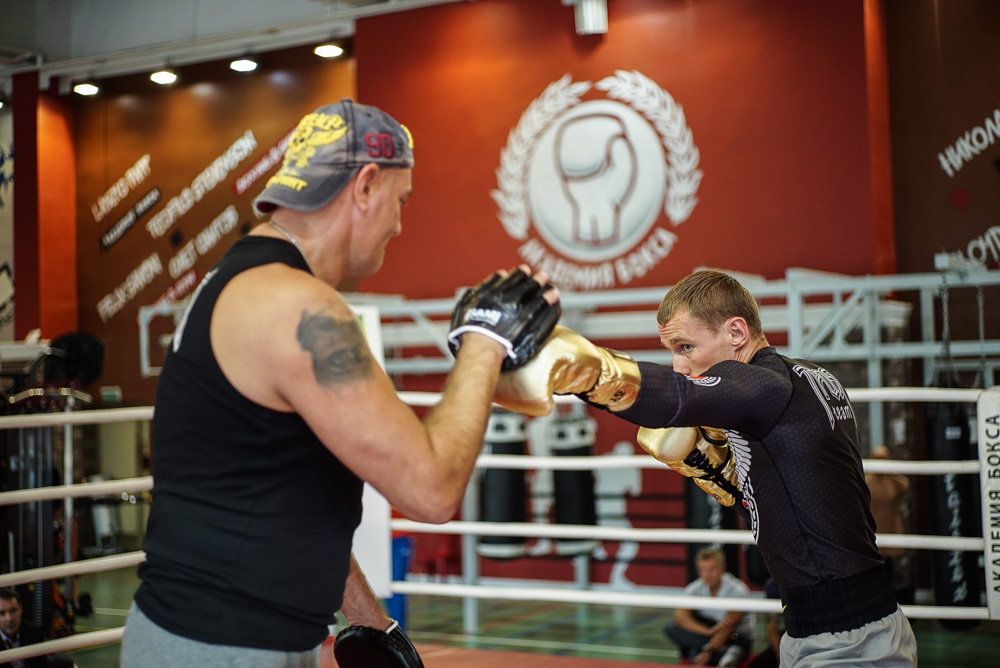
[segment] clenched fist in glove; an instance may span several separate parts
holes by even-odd
[[[517,370],[501,374],[494,395],[494,401],[504,407],[527,415],[540,416],[549,414],[554,406],[553,395],[576,394],[593,404],[618,412],[629,408],[636,400],[640,385],[639,367],[631,357],[613,350],[597,346],[581,335],[567,328],[556,326],[533,359]]]
[[[641,427],[637,436],[638,443],[647,453],[683,475],[692,478],[697,485],[725,506],[731,506],[741,497],[734,458],[723,430],[705,427],[664,428],[656,429]]]
[[[558,321],[562,312],[559,302],[551,304],[546,300],[546,292],[555,288],[549,283],[541,284],[520,268],[506,275],[494,274],[477,286],[465,291],[459,299],[452,316],[449,337],[449,346],[453,353],[457,353],[462,335],[468,332],[480,333],[500,342],[506,347],[508,355],[502,366],[503,370],[517,369],[533,357]]]

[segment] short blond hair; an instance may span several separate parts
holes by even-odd
[[[696,563],[701,561],[714,560],[719,564],[723,571],[727,569],[726,555],[722,549],[715,547],[706,547],[700,549],[696,554]]]
[[[717,332],[731,317],[742,317],[747,323],[751,337],[756,338],[764,337],[757,302],[749,290],[730,275],[712,270],[701,270],[689,275],[673,286],[662,300],[657,313],[657,323],[662,327],[680,310],[684,310]]]

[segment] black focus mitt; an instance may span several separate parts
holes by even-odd
[[[338,634],[334,643],[334,654],[340,668],[423,668],[422,662],[415,648],[395,620],[388,630],[384,632],[375,628],[364,626],[350,626],[344,629]]]
[[[507,371],[518,368],[531,359],[554,328],[562,313],[560,302],[549,304],[545,299],[544,294],[555,286],[549,284],[541,285],[521,269],[517,269],[504,276],[494,274],[475,287],[468,289],[459,297],[450,322],[449,347],[453,354],[457,354],[462,334],[471,331],[485,335],[503,344],[509,355],[503,362],[502,370]]]

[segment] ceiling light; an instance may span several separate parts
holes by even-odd
[[[315,47],[314,53],[319,56],[325,58],[330,58],[337,57],[343,54],[344,50],[339,46],[332,44],[326,44]]]
[[[564,0],[563,4],[573,4],[575,11],[576,32],[581,35],[604,34],[608,32],[608,17],[607,0]]]
[[[87,96],[91,96],[96,94],[99,92],[99,88],[95,85],[90,83],[82,83],[74,86],[73,91],[80,95]]]
[[[230,68],[235,71],[242,72],[249,72],[254,70],[258,67],[255,61],[248,59],[238,59],[230,62]]]
[[[172,71],[166,70],[163,70],[152,73],[149,78],[154,82],[160,84],[170,84],[176,82],[177,76]]]

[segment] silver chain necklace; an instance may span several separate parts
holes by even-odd
[[[286,238],[299,252],[306,264],[311,274],[315,275],[309,262],[294,236],[292,235],[286,230],[272,220],[268,220],[269,225],[271,226]]]

